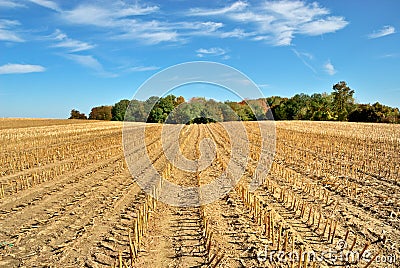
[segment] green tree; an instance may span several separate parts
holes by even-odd
[[[163,112],[163,109],[159,107],[154,107],[151,111],[147,120],[148,123],[162,123],[166,120],[164,119],[168,116]]]
[[[291,98],[289,100],[291,111],[290,115],[293,119],[298,120],[308,120],[310,119],[308,115],[309,113],[311,98],[309,95],[302,93],[301,94],[297,94]]]
[[[240,119],[233,109],[228,105],[225,103],[220,103],[220,109],[222,114],[223,120],[224,121],[239,121]]]
[[[122,100],[121,100],[118,102],[113,106],[111,111],[112,115],[112,120],[115,121],[124,121],[125,115],[126,112],[129,105],[130,101],[126,99]]]
[[[144,106],[145,106],[144,102],[137,100],[132,100],[127,108],[124,120],[128,121],[141,122],[146,122],[148,114],[149,113],[146,113]]]
[[[333,90],[332,94],[334,99],[333,98],[333,103],[335,111],[337,118],[337,120],[342,121],[346,121],[348,115],[354,107],[354,97],[353,99],[354,91],[346,84],[345,80],[333,85]]]
[[[333,96],[330,94],[325,93],[319,94],[320,93],[316,93],[312,95],[311,96],[307,117],[307,119],[317,121],[330,121],[334,119],[334,116],[332,110]]]
[[[285,108],[285,102],[289,99],[285,98],[277,97],[273,97],[273,99],[267,99],[267,101],[269,104],[271,108],[272,113],[275,120],[288,120]]]
[[[282,110],[279,109],[279,106],[287,100],[287,98],[284,98],[277,96],[266,97],[265,101],[268,105],[269,106],[271,111],[274,118],[274,120],[284,120],[283,117],[285,118],[286,116],[281,114]]]
[[[354,110],[348,115],[348,121],[353,122],[379,122],[380,119],[374,107],[368,104],[361,104]]]
[[[293,120],[297,119],[297,116],[299,111],[302,106],[299,102],[294,99],[290,98],[283,101],[278,106],[274,106],[272,110],[275,120]]]
[[[78,110],[72,109],[70,115],[69,119],[87,119],[86,115],[84,113],[80,113]]]
[[[189,122],[193,118],[192,113],[191,105],[188,103],[183,103],[180,105],[170,113],[168,119],[167,118],[167,123],[178,124],[185,124]]]
[[[247,102],[248,101],[242,101],[238,103],[239,102],[232,102],[228,101],[224,103],[228,105],[229,105],[234,112],[235,110],[235,112],[242,122],[243,121],[253,121],[257,119],[252,109]]]
[[[176,97],[173,95],[169,95],[163,98],[159,98],[157,102],[154,105],[152,109],[149,114],[147,122],[160,123],[164,123],[170,113],[174,110],[176,103]]]
[[[99,106],[91,109],[91,112],[89,116],[89,119],[94,120],[103,120],[110,121],[112,118],[111,109],[112,111],[112,106]]]
[[[251,108],[252,112],[257,120],[266,120],[267,118],[268,105],[267,104],[264,99],[258,99],[254,100],[247,100],[247,103],[250,108]]]
[[[394,108],[384,105],[383,105],[378,102],[377,102],[372,105],[379,118],[378,122],[387,123],[399,123],[400,113],[399,115],[399,110],[398,108]]]

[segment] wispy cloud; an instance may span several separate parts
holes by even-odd
[[[313,55],[309,53],[305,52],[299,52],[298,50],[294,49],[292,49],[292,50],[296,56],[300,59],[305,66],[309,68],[312,72],[317,73],[317,72],[313,66],[307,61],[313,59]]]
[[[60,7],[59,7],[57,3],[49,0],[28,0],[28,1],[36,4],[49,9],[60,12],[62,11]]]
[[[95,58],[91,55],[86,55],[66,54],[65,57],[75,62],[84,67],[94,70],[96,74],[106,77],[115,77],[118,75],[105,71],[103,65]]]
[[[296,55],[297,56],[303,58],[308,58],[306,59],[310,60],[314,59],[314,56],[310,53],[301,51],[301,52],[293,48],[292,50]]]
[[[121,0],[109,1],[82,1],[68,8],[61,8],[60,1],[50,0],[24,0],[58,12],[59,17],[61,22],[71,25],[76,25],[97,30],[103,33],[102,41],[107,40],[117,41],[122,40],[134,40],[146,45],[155,45],[161,43],[185,43],[196,37],[209,36],[215,38],[229,38],[246,39],[271,44],[275,46],[286,46],[291,45],[294,38],[299,35],[312,36],[335,32],[345,27],[348,23],[343,17],[331,15],[330,10],[315,2],[310,3],[305,0],[279,0],[260,2],[253,2],[237,1],[224,6],[209,8],[192,8],[181,12],[177,12],[172,16],[167,16],[158,5],[144,4],[134,1],[130,2]],[[61,32],[58,35],[58,43],[51,46],[67,49],[71,52],[85,51],[96,47],[93,44],[74,39]],[[24,41],[12,29],[1,27],[0,23],[0,40],[19,42]],[[0,0],[0,4],[10,6],[17,2],[9,0]],[[208,53],[198,53],[200,57]]]
[[[268,84],[258,84],[256,85],[260,88],[266,88],[271,86]]]
[[[202,48],[201,48],[197,50],[196,51],[198,57],[211,56],[221,56],[226,54],[227,53],[226,50],[223,49],[218,47],[213,47],[208,49]]]
[[[104,70],[103,67],[97,59],[96,59],[91,55],[83,55],[67,54],[66,56],[67,58],[72,60],[85,67],[95,70],[99,72]]]
[[[328,17],[325,19],[321,19],[314,21],[309,22],[299,26],[299,33],[311,36],[321,35],[327,33],[332,33],[337,31],[338,30],[342,29],[348,25],[348,23],[343,17],[331,16],[333,17]]]
[[[386,26],[385,26],[379,30],[375,31],[372,33],[368,35],[369,40],[370,39],[373,39],[382,37],[393,34],[396,32],[395,27],[388,25]]]
[[[262,41],[277,46],[284,46],[291,45],[294,38],[298,35],[312,36],[335,32],[345,27],[349,23],[341,16],[332,16],[330,11],[315,2],[311,3],[301,0],[290,1],[286,0],[269,1],[252,4],[242,1],[237,1],[225,6],[217,8],[194,8],[174,14],[173,18],[165,16],[157,5],[141,4],[130,4],[121,0],[110,2],[104,1],[100,4],[95,2],[85,2],[67,10],[60,11],[60,16],[66,23],[101,28],[107,30],[107,38],[117,40],[137,40],[144,44],[151,45],[167,42],[184,43],[191,38],[199,36],[209,36],[219,38],[236,38],[240,39],[247,38],[254,41]],[[56,10],[60,10],[56,3],[49,0],[29,0]],[[197,21],[193,21],[193,17],[201,18]],[[226,24],[218,20],[231,21]]]
[[[386,53],[388,54],[384,54],[379,57],[380,58],[396,58],[400,57],[400,53]]]
[[[250,37],[254,34],[253,33],[249,33],[242,29],[236,28],[230,31],[226,31],[218,33],[217,33],[219,37],[224,38],[235,38],[242,39],[246,37]]]
[[[255,6],[239,1],[228,6],[217,9],[191,9],[188,15],[205,16],[215,16],[224,17],[241,24],[248,24],[252,26],[253,30],[245,34],[253,40],[258,41],[265,41],[277,46],[284,46],[291,45],[292,41],[296,35],[301,35],[312,36],[335,32],[347,26],[348,22],[341,16],[332,16],[327,8],[321,7],[317,2],[309,3],[298,0],[294,1],[284,0],[266,1],[261,4]],[[240,27],[238,29],[244,32]]]
[[[130,26],[123,23],[134,21],[126,18],[132,16],[137,16],[149,14],[155,12],[159,10],[159,6],[141,6],[137,4],[133,5],[129,5],[122,1],[116,1],[111,4],[103,5],[103,6],[92,4],[82,4],[78,6],[73,9],[63,12],[62,16],[64,20],[70,23],[77,24],[90,25],[104,27],[111,27]]]
[[[15,31],[15,28],[21,24],[18,21],[14,20],[0,20],[0,41],[19,42],[24,42],[24,40],[20,37],[18,35]]]
[[[46,70],[45,67],[39,65],[21,64],[12,64],[11,63],[4,65],[0,66],[0,74],[22,74],[26,73],[43,72]]]
[[[94,45],[84,42],[77,40],[72,39],[70,38],[64,33],[58,29],[52,34],[51,38],[59,43],[52,45],[52,47],[63,48],[69,49],[69,52],[77,52],[91,49],[95,47]]]
[[[82,4],[73,9],[63,12],[61,16],[67,23],[74,24],[92,26],[110,29],[113,29],[113,35],[109,38],[117,40],[140,40],[142,43],[150,45],[157,44],[161,42],[174,42],[178,41],[178,34],[172,24],[155,20],[145,21],[139,19],[144,15],[150,14],[159,11],[159,6],[142,6],[137,4],[133,5],[129,5],[122,1],[117,1],[112,4],[102,5],[86,4]]]
[[[163,42],[171,42],[176,41],[178,40],[178,36],[177,32],[171,31],[162,31],[146,32],[142,30],[140,31],[133,31],[126,35],[126,37],[130,36],[130,39],[134,39],[136,38],[140,39],[143,43],[151,45],[156,44]],[[136,33],[135,32],[137,33],[137,37],[134,37],[132,34]]]
[[[189,14],[189,15],[196,16],[205,16],[220,15],[230,13],[228,12],[240,11],[247,7],[248,4],[244,2],[240,1],[234,3],[229,6],[217,9],[208,9],[194,8],[190,9]]]
[[[151,71],[160,69],[160,67],[154,66],[136,66],[134,67],[130,67],[125,69],[126,72],[138,72]]]
[[[189,22],[185,21],[179,21],[181,22],[163,24],[168,29],[174,29],[178,31],[180,36],[188,37],[197,36],[214,36],[218,34],[218,30],[222,29],[224,26],[224,24],[220,22],[208,21],[203,22],[201,21],[193,21]]]
[[[324,65],[324,67],[323,65],[325,71],[330,75],[333,75],[337,73],[336,69],[335,68],[329,59]]]
[[[24,7],[24,5],[20,3],[16,3],[15,1],[9,0],[0,0],[0,7],[12,8],[23,7]]]

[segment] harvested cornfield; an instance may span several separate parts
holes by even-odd
[[[122,141],[122,124],[117,122],[63,121],[50,121],[8,120],[0,128],[0,267],[338,267],[399,267],[400,241],[400,187],[400,127],[396,125],[325,122],[276,122],[276,152],[268,175],[261,177],[262,185],[254,192],[249,191],[249,182],[257,174],[256,167],[260,157],[263,139],[255,122],[196,124],[183,126],[179,136],[179,150],[189,161],[201,158],[199,144],[206,138],[212,140],[215,148],[213,161],[208,167],[190,172],[177,167],[163,152],[167,145],[162,143],[161,124],[147,124],[144,141],[134,129],[142,129],[143,123],[135,123],[129,128],[132,138],[131,151],[124,153]],[[223,173],[231,158],[232,141],[224,128],[227,124],[244,124],[250,145],[247,164],[240,180],[228,194],[212,203],[194,207],[172,206],[156,200],[163,188],[163,181],[170,181],[181,185],[194,187],[208,184]],[[153,167],[162,177],[162,181],[147,194],[134,181],[147,174]],[[125,160],[131,157],[140,165],[141,158],[134,153],[145,145],[152,166],[144,166],[137,172],[130,171]]]

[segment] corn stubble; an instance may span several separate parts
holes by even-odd
[[[336,265],[346,265],[350,267],[386,267],[375,262],[382,254],[400,253],[397,248],[393,250],[387,242],[400,243],[400,238],[396,231],[400,226],[397,217],[400,210],[397,193],[400,185],[400,128],[394,125],[358,124],[322,122],[277,122],[276,153],[268,174],[259,174],[255,168],[260,156],[262,139],[254,123],[245,123],[250,143],[249,161],[244,175],[232,191],[243,208],[240,222],[247,222],[254,233],[267,244],[270,250],[283,252],[286,256],[290,253],[296,253],[301,257],[277,264],[272,260],[258,263],[259,267],[332,267]],[[119,136],[122,127],[115,123],[97,123],[93,124],[61,125],[44,128],[1,129],[0,142],[3,151],[0,155],[0,203],[57,181],[61,176],[81,170],[89,166],[101,168],[113,161],[126,170]],[[147,258],[143,254],[143,246],[149,237],[148,228],[158,207],[157,198],[163,186],[163,180],[170,180],[174,171],[173,163],[166,161],[158,170],[163,179],[152,191],[150,195],[146,194],[136,208],[135,217],[127,233],[128,241],[125,246],[129,256],[120,251],[113,255],[114,263],[108,263],[112,267],[134,267],[140,258]],[[205,253],[205,267],[228,267],[229,260],[241,258],[227,248],[229,239],[221,231],[210,205],[200,206],[201,235],[199,245]],[[223,125],[199,127],[218,144],[212,168],[220,173],[228,168],[230,148],[229,138],[223,130]],[[327,249],[335,249],[341,242],[345,246],[338,251],[344,253],[357,252],[359,257],[354,260],[343,260],[339,264],[329,260],[315,260],[310,252],[319,253]],[[190,126],[181,133],[181,151],[196,139]],[[162,151],[159,137],[155,135],[146,141],[149,150]],[[261,176],[263,184],[254,192],[249,192],[249,183],[253,176]],[[203,171],[198,173],[198,181],[205,180]],[[254,244],[259,250],[263,250],[262,244]],[[392,226],[382,227],[388,220]],[[369,251],[370,259],[362,259]],[[152,126],[154,133],[160,126]],[[372,226],[365,222],[371,218]],[[156,155],[154,161],[161,157]]]

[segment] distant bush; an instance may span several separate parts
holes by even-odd
[[[91,111],[89,115],[89,119],[94,120],[104,120],[109,121],[112,119],[112,115],[111,110],[112,110],[112,106],[98,106],[100,107],[95,107],[91,109]]]
[[[70,115],[69,119],[87,119],[87,117],[84,113],[80,113],[78,110],[72,109]]]
[[[125,99],[116,103],[112,108],[111,112],[113,121],[122,121],[124,120],[126,111],[129,105],[130,101],[126,99]]]
[[[388,106],[383,105],[378,102],[372,105],[368,104],[359,104],[356,109],[349,114],[348,120],[352,122],[366,122],[387,123],[400,123],[400,114],[398,108],[392,108]]]

